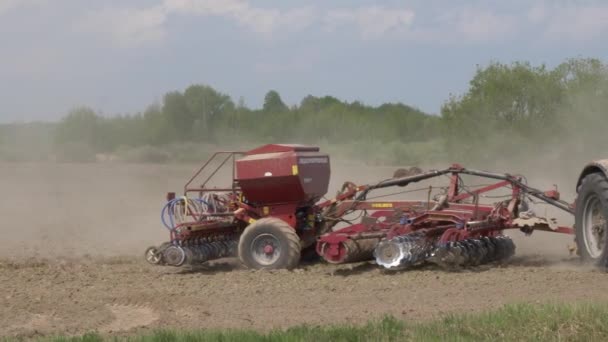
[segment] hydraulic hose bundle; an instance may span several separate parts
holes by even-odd
[[[158,247],[150,247],[146,252],[146,260],[153,264],[164,264],[174,266],[180,266],[186,264],[199,264],[211,260],[236,255],[237,243],[231,235],[214,235],[212,236],[202,236],[185,239],[174,239]],[[204,193],[198,198],[191,198],[184,196],[170,200],[166,203],[161,212],[161,220],[164,226],[173,233],[179,233],[183,227],[189,227],[194,224],[203,222],[207,223],[222,219],[219,215],[227,212],[229,199],[228,195],[223,193]]]
[[[161,212],[161,220],[164,226],[171,231],[173,231],[185,223],[190,222],[198,222],[203,220],[212,218],[214,214],[223,213],[227,211],[225,204],[227,201],[227,195],[220,193],[204,193],[200,198],[191,198],[184,196],[170,200],[166,203]]]

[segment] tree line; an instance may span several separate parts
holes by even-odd
[[[165,94],[161,104],[150,105],[143,113],[112,117],[104,117],[95,113],[93,109],[84,107],[74,109],[62,119],[57,128],[55,142],[59,145],[72,143],[85,144],[100,152],[110,152],[121,146],[149,145],[154,146],[183,142],[208,142],[221,143],[226,140],[282,142],[299,141],[313,143],[320,140],[338,143],[346,143],[355,139],[410,142],[423,140],[439,130],[439,118],[403,104],[385,104],[378,107],[367,106],[359,102],[346,103],[330,96],[321,97],[307,96],[296,106],[288,107],[274,89],[266,94],[262,109],[250,109],[241,102],[235,104],[231,97],[205,85],[192,85],[183,92],[176,91]]]
[[[608,143],[606,136],[608,129],[608,66],[598,59],[570,59],[552,69],[519,62],[511,64],[493,63],[484,68],[479,68],[470,82],[468,91],[460,96],[450,98],[442,107],[441,118],[446,150],[452,156],[490,160],[512,155],[541,156],[545,154],[554,154],[556,158],[560,156],[579,157],[583,160],[605,156],[608,152],[599,147]]]
[[[152,150],[183,143],[226,145],[242,142],[247,147],[249,143],[293,142],[332,145],[370,146],[369,154],[390,145],[396,152],[385,158],[404,163],[419,149],[416,159],[485,160],[494,160],[499,156],[538,153],[552,153],[557,150],[587,157],[592,146],[605,146],[608,127],[608,66],[598,59],[569,59],[554,68],[522,62],[506,64],[497,62],[478,68],[465,93],[449,97],[441,108],[440,115],[431,115],[403,103],[389,103],[378,106],[369,106],[357,101],[346,102],[331,96],[306,96],[297,105],[287,106],[277,91],[271,90],[265,95],[262,108],[254,109],[207,85],[192,85],[183,91],[168,92],[159,103],[150,105],[140,113],[110,117],[102,116],[89,107],[75,108],[54,125],[51,134],[52,145],[58,151],[74,151],[78,154],[112,153],[118,150],[147,146]],[[4,133],[17,130],[0,127],[0,149],[10,135]],[[604,152],[596,148],[598,155]]]

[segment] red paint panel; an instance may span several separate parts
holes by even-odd
[[[246,199],[253,203],[262,204],[267,204],[293,202],[300,203],[315,202],[327,192],[330,174],[330,163],[328,155],[318,152],[318,148],[314,147],[286,145],[267,145],[249,152],[236,162],[236,178]]]

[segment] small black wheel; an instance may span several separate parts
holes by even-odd
[[[579,188],[575,206],[575,229],[577,248],[583,260],[594,262],[604,266],[608,266],[608,227],[607,223],[608,213],[608,181],[604,175],[599,173],[593,173],[584,177]]]
[[[296,267],[300,261],[301,247],[300,240],[294,229],[282,220],[275,218],[263,218],[248,226],[244,231],[239,240],[238,252],[241,262],[249,268],[256,269],[292,269]]]

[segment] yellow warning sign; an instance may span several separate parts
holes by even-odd
[[[391,203],[372,203],[372,208],[392,208],[393,206],[393,204]]]

